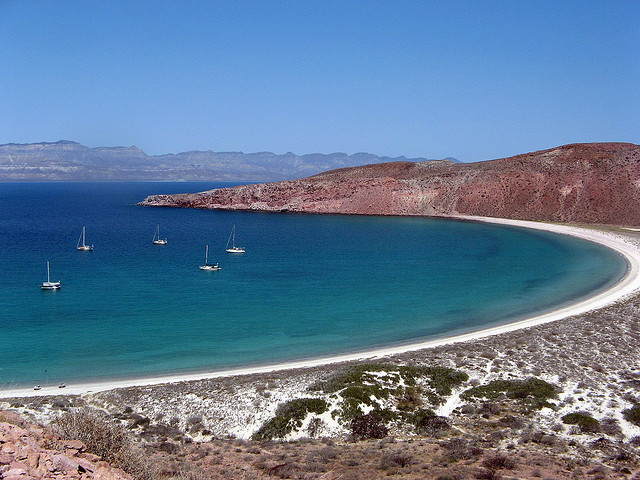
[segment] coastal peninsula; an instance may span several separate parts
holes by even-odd
[[[539,221],[634,226],[640,225],[640,146],[627,143],[593,143],[589,144],[574,144],[497,160],[463,164],[446,161],[413,162],[394,162],[333,170],[303,179],[219,189],[198,193],[150,196],[139,205],[155,206],[260,211],[376,215],[460,216],[465,215]]]

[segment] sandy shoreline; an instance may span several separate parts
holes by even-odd
[[[163,375],[152,377],[111,381],[90,382],[70,385],[60,390],[56,385],[44,387],[36,392],[32,387],[0,389],[0,398],[54,395],[73,395],[90,393],[135,386],[144,386],[261,373],[300,368],[320,366],[347,361],[377,358],[460,342],[479,339],[524,328],[531,327],[596,310],[628,297],[640,290],[640,248],[626,241],[624,237],[613,232],[604,232],[595,228],[581,227],[505,219],[463,216],[456,218],[523,227],[541,230],[578,237],[601,244],[618,252],[625,257],[628,263],[628,269],[623,279],[609,289],[576,303],[551,312],[502,325],[460,335],[354,353],[268,365],[186,374]]]

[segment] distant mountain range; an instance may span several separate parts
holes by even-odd
[[[0,181],[209,181],[266,182],[301,178],[334,169],[395,161],[424,162],[426,158],[382,157],[367,153],[358,153],[351,155],[344,153],[296,155],[290,152],[283,155],[266,152],[253,153],[233,152],[191,151],[174,154],[150,156],[135,146],[127,147],[107,147],[91,148],[72,141],[61,140],[56,142],[45,142],[29,144],[11,144],[0,145]],[[449,161],[458,162],[449,157]]]

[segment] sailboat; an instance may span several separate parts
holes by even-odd
[[[47,261],[47,280],[46,282],[42,282],[40,286],[42,290],[53,290],[60,289],[61,285],[60,281],[55,282],[51,282],[50,279],[50,270],[49,261]]]
[[[85,227],[83,226],[82,232],[77,244],[77,250],[84,251],[92,251],[93,249],[93,245],[89,245],[91,246],[85,244]]]
[[[158,223],[156,231],[153,238],[153,243],[156,245],[166,245],[167,243],[167,239],[161,239],[159,233],[159,225]]]
[[[213,264],[209,264],[208,261],[208,245],[206,245],[205,258],[205,265],[198,267],[202,270],[212,271],[213,270],[220,270],[221,268],[217,263]]]
[[[235,226],[234,224],[226,246],[226,252],[231,253],[245,253],[245,249],[242,247],[237,247],[235,244]],[[230,249],[229,246],[230,242],[232,246]]]

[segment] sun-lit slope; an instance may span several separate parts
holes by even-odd
[[[589,144],[574,144],[497,160],[465,164],[442,161],[418,162],[395,162],[334,170],[299,180],[227,188],[192,194],[149,196],[140,205],[201,208],[294,212],[390,215],[475,215],[529,220],[628,225],[640,225],[640,146],[627,143],[593,143]]]

